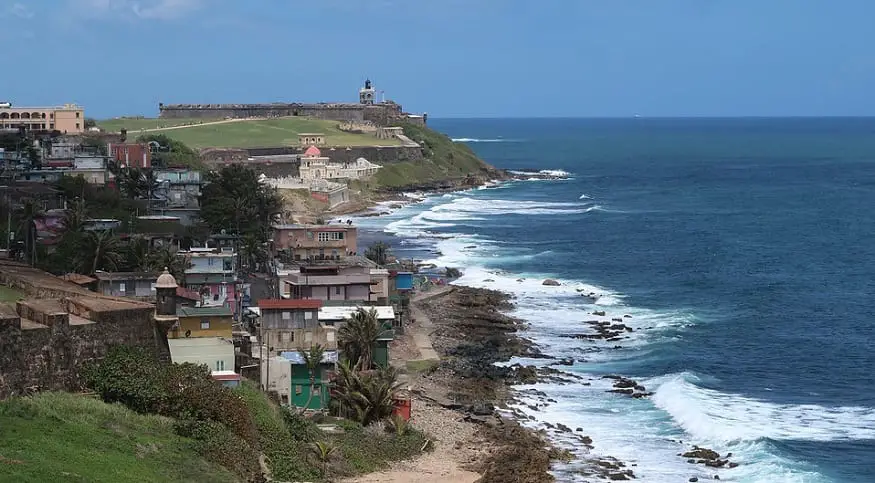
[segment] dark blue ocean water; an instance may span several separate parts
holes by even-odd
[[[395,249],[468,269],[461,283],[509,291],[518,297],[518,315],[532,323],[531,336],[549,353],[580,359],[571,370],[594,378],[592,387],[540,386],[559,401],[535,416],[541,419],[585,428],[595,441],[595,452],[636,462],[638,477],[645,481],[685,481],[690,475],[732,481],[875,481],[875,311],[875,119],[630,119],[626,120],[434,120],[431,126],[467,143],[483,158],[501,168],[563,170],[572,177],[563,181],[527,181],[433,198],[381,218],[359,222],[397,235]],[[615,317],[630,314],[637,331],[618,348],[561,336],[586,330],[581,323],[595,307]],[[693,443],[733,452],[739,468],[708,472],[675,456]],[[596,377],[615,372],[634,377],[656,392],[649,400],[633,400],[605,392]],[[577,295],[578,287],[606,294],[595,306]],[[564,286],[553,289],[539,285],[545,276],[559,279]]]

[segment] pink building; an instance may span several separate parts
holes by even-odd
[[[273,231],[274,253],[285,252],[294,260],[298,261],[317,260],[338,260],[357,253],[357,227],[350,225],[336,224],[338,225],[273,225]]]

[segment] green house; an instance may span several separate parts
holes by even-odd
[[[317,371],[314,385],[316,392],[310,400],[310,374],[299,352],[282,352],[280,356],[290,361],[290,404],[298,408],[306,407],[311,410],[320,410],[328,408],[330,401],[330,374],[334,372],[337,359],[337,352],[328,351],[323,355],[323,359]]]

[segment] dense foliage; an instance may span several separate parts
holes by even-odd
[[[249,444],[257,445],[257,433],[245,403],[230,390],[214,380],[207,366],[188,364],[161,364],[148,352],[140,348],[119,346],[111,349],[105,358],[86,367],[83,373],[87,384],[106,402],[119,402],[138,412],[157,414],[192,420],[213,421],[223,424]]]
[[[351,366],[358,370],[370,370],[373,366],[373,351],[378,338],[383,331],[374,308],[367,310],[360,308],[356,312],[352,313],[337,333],[338,347]]]
[[[270,238],[270,226],[276,214],[282,211],[282,200],[276,189],[260,181],[255,170],[241,165],[233,165],[222,168],[219,172],[210,172],[207,177],[208,184],[204,186],[200,199],[200,216],[215,234],[223,230],[227,233],[238,234],[250,239],[256,245],[267,242]]]
[[[375,371],[355,371],[344,361],[338,364],[337,378],[332,403],[336,412],[341,416],[348,418],[365,426],[382,421],[391,416],[394,409],[394,400],[401,385],[398,381],[396,370],[392,366]]]
[[[153,149],[152,160],[152,165],[161,168],[184,168],[203,169],[203,165],[200,159],[199,153],[182,142],[173,139],[163,134],[146,134],[138,137],[136,141],[153,144],[157,144],[157,149]]]
[[[390,247],[385,243],[379,240],[368,247],[365,252],[365,257],[379,265],[386,265],[388,262],[390,254]]]

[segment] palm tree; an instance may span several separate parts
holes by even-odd
[[[391,415],[394,409],[394,400],[401,385],[397,379],[397,373],[393,367],[385,368],[375,372],[357,372],[350,366],[348,361],[343,361],[338,364],[338,370],[333,402],[337,405],[342,415],[358,422],[364,426],[384,420]]]
[[[79,233],[83,231],[88,216],[84,201],[77,198],[73,203],[71,208],[69,208],[65,211],[62,223],[65,233]]]
[[[190,265],[187,259],[182,256],[175,247],[168,245],[164,245],[155,250],[151,253],[148,266],[150,271],[158,271],[162,270],[166,267],[169,271],[179,283],[183,282],[186,270]]]
[[[336,451],[337,447],[333,444],[321,441],[318,441],[311,444],[310,448],[312,453],[320,463],[323,478],[327,472],[327,467],[332,455]]]
[[[36,264],[36,240],[37,236],[36,221],[45,214],[40,203],[36,199],[28,198],[22,201],[22,205],[19,210],[20,214],[19,219],[19,231],[24,231],[25,241],[25,249],[30,258],[30,265]]]
[[[82,241],[82,249],[80,253],[80,258],[78,266],[79,272],[88,275],[93,275],[97,270],[116,271],[121,262],[121,249],[119,240],[108,231],[93,231],[86,234]]]
[[[316,391],[316,375],[320,367],[325,350],[321,345],[316,344],[311,346],[309,350],[300,349],[299,352],[301,355],[308,370],[310,386],[308,399],[307,401],[300,411],[303,414],[309,407]],[[321,386],[320,391],[319,398],[322,399]]]
[[[152,259],[154,255],[151,251],[148,240],[141,235],[135,235],[129,241],[125,251],[126,263],[127,267],[133,271],[144,272],[156,270]]]
[[[367,248],[365,252],[365,257],[380,265],[384,265],[388,262],[388,258],[390,254],[390,250],[388,245],[381,241],[378,241]]]
[[[343,326],[337,331],[339,348],[347,360],[358,370],[368,370],[372,368],[373,362],[373,350],[382,329],[378,320],[376,309],[372,308],[366,312],[362,307],[355,312],[351,314]]]

